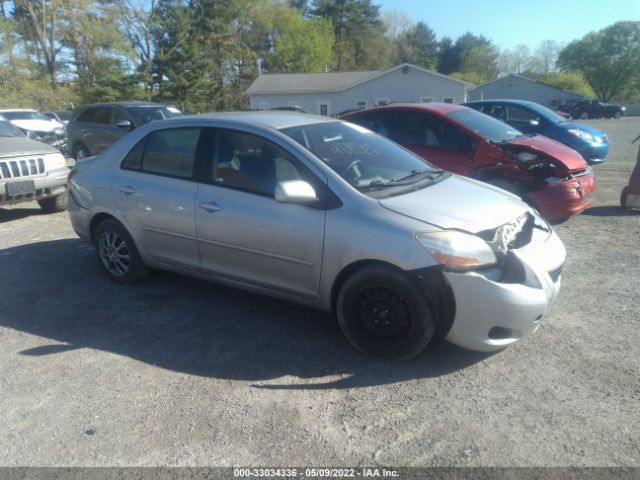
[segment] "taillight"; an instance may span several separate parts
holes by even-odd
[[[67,189],[70,193],[71,189],[71,181],[73,177],[77,174],[77,170],[73,169],[69,172],[69,173],[67,177]]]

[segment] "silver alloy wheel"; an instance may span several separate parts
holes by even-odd
[[[124,239],[116,232],[112,230],[108,230],[101,233],[99,244],[99,254],[103,264],[110,274],[117,277],[125,277],[129,271],[130,265],[130,256],[129,249]]]
[[[85,152],[83,148],[78,148],[76,152],[76,160],[80,160],[85,158],[86,157]]]

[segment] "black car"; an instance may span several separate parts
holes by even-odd
[[[182,115],[181,111],[176,108],[162,104],[149,102],[116,102],[87,105],[74,110],[67,126],[67,135],[73,157],[77,160],[100,153],[105,148],[138,126],[154,121]]]
[[[585,119],[596,118],[611,118],[620,119],[624,114],[626,108],[615,105],[595,100],[590,100],[586,101],[582,101],[578,102],[571,107],[570,113],[573,118]]]

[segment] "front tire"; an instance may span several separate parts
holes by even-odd
[[[339,293],[337,301],[337,317],[345,336],[355,348],[369,355],[391,359],[406,359],[416,356],[429,344],[436,330],[436,325],[431,308],[425,296],[410,278],[403,272],[390,266],[376,265],[359,270],[346,280]]]
[[[139,281],[147,277],[148,271],[141,259],[133,240],[123,225],[114,219],[108,219],[99,224],[95,232],[94,238],[97,256],[100,263],[111,279],[120,284],[128,285]]]
[[[46,198],[38,201],[38,203],[42,210],[47,213],[55,213],[65,211],[68,207],[68,193],[64,193],[55,197]]]
[[[613,118],[616,119],[620,119],[622,115],[623,114],[619,111],[617,111],[613,114]]]
[[[588,115],[587,112],[582,112],[579,117],[581,120],[585,120],[588,119]]]

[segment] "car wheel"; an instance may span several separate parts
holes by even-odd
[[[628,186],[625,186],[622,191],[620,197],[620,202],[621,208],[625,210],[629,210],[629,206],[628,208],[627,206]]]
[[[615,113],[614,111],[613,118],[618,119],[620,119],[622,115],[623,114],[619,111],[616,111]]]
[[[148,272],[144,264],[141,259],[133,240],[123,225],[113,219],[108,219],[99,224],[95,232],[94,238],[97,256],[100,263],[109,275],[111,279],[121,284],[132,284],[145,278]]]
[[[582,112],[579,117],[582,120],[584,120],[588,119],[588,113],[586,112]]]
[[[337,301],[337,316],[341,327],[346,337],[355,348],[367,354],[392,359],[406,359],[416,356],[429,344],[436,330],[436,325],[431,308],[425,296],[407,275],[401,271],[391,267],[381,266],[372,266],[361,269],[348,278],[340,290]]]
[[[57,196],[44,199],[37,201],[42,210],[47,213],[54,213],[63,211],[68,208],[68,196],[67,192]]]
[[[90,156],[90,153],[86,147],[82,145],[76,145],[73,149],[73,158],[77,161],[79,161]]]

